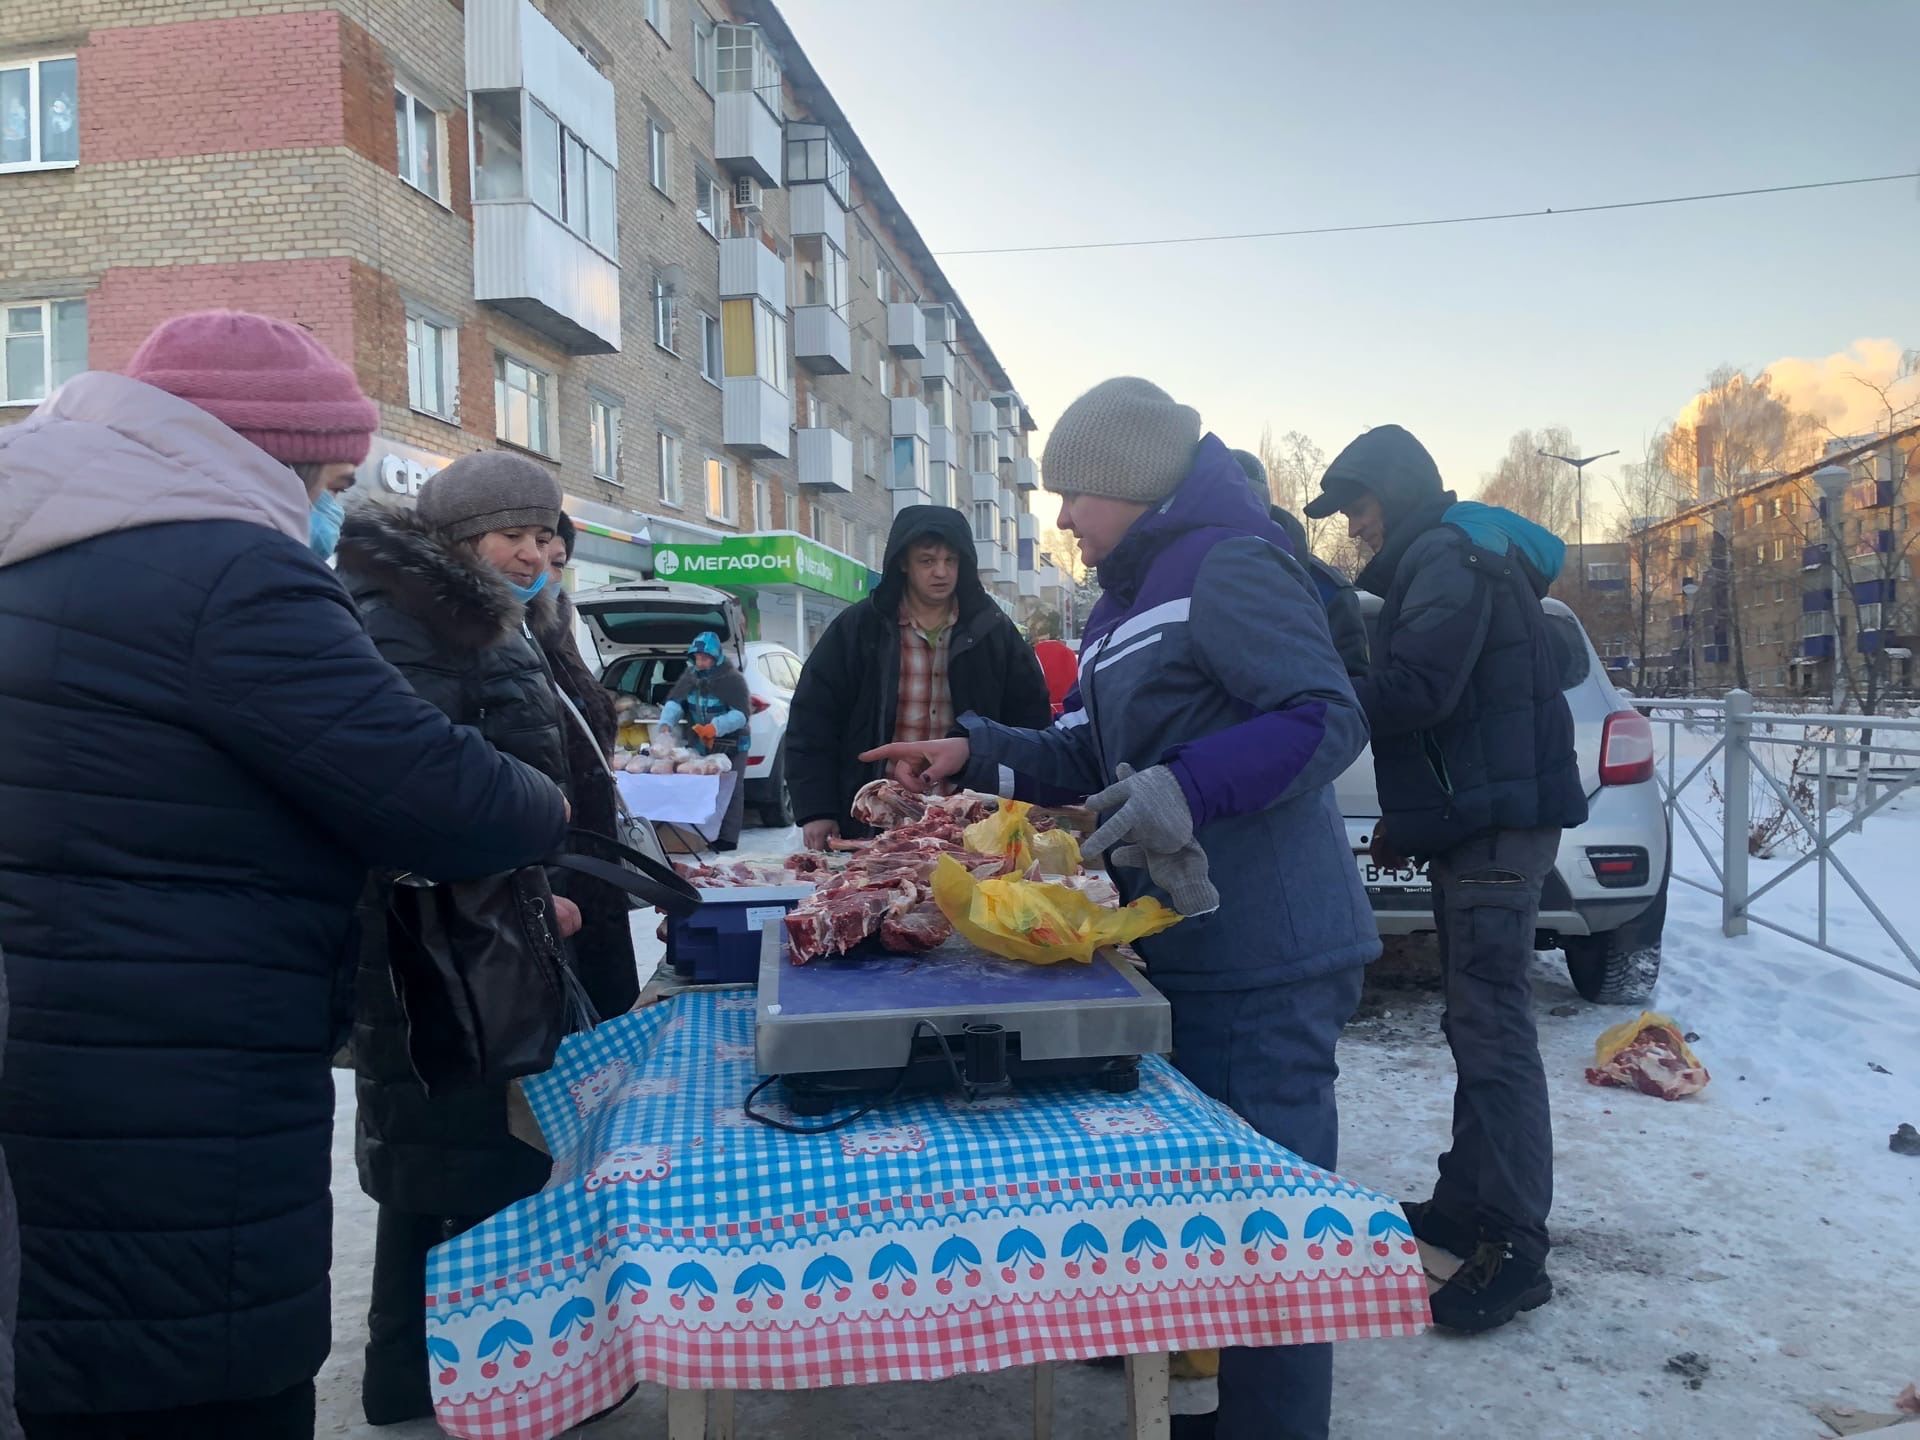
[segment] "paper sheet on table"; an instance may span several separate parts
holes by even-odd
[[[615,777],[620,793],[632,813],[653,821],[686,824],[702,827],[717,823],[738,777],[732,773],[721,775],[653,775],[622,772]]]

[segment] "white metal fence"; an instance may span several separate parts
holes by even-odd
[[[1761,926],[1920,991],[1920,956],[1836,850],[1837,845],[1920,780],[1920,719],[1904,717],[1758,712],[1749,694],[1735,689],[1722,700],[1641,700],[1636,702],[1656,727],[1665,726],[1665,754],[1656,771],[1672,826],[1675,863],[1670,878],[1721,898],[1723,934],[1746,935],[1749,924]],[[1849,894],[1857,899],[1911,968],[1904,972],[1834,943],[1830,901]],[[1815,933],[1810,934],[1754,907],[1810,865],[1818,871]],[[1755,888],[1748,881],[1753,845],[1770,831],[1789,838],[1802,852]],[[1701,780],[1718,789],[1719,826],[1682,798]],[[1682,872],[1683,836],[1691,841],[1712,872],[1712,881]]]

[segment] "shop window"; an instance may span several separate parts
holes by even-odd
[[[443,204],[447,203],[445,184],[445,120],[440,113],[404,88],[396,87],[394,93],[398,175],[404,182]]]
[[[429,316],[409,311],[406,320],[406,338],[410,408],[454,424],[458,421],[457,329]]]
[[[554,384],[552,375],[502,352],[495,352],[495,402],[497,439],[539,453],[550,453],[551,418]]]
[[[73,166],[78,162],[78,115],[77,62],[71,55],[0,65],[0,172]]]
[[[0,404],[13,406],[37,404],[63,383],[87,368],[87,302],[82,299],[63,299],[5,305],[4,351],[0,358]]]

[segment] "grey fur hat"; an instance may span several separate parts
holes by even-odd
[[[1097,495],[1151,506],[1167,498],[1185,480],[1202,433],[1199,412],[1175,402],[1166,392],[1142,378],[1120,377],[1103,381],[1072,402],[1056,421],[1044,450],[1043,466],[1046,488],[1056,493]]]
[[[555,529],[563,497],[559,483],[549,471],[530,459],[502,450],[465,455],[431,477],[418,493],[417,513],[425,524],[449,542],[467,540],[491,531],[528,527]]]

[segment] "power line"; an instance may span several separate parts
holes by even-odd
[[[1146,239],[1095,241],[937,251],[939,258],[1039,253],[1183,245],[1259,239],[1299,237],[1463,225],[1679,205],[1755,196],[1771,195],[1920,179],[1920,171],[1885,175],[1741,189],[1638,200],[1423,219]]]

